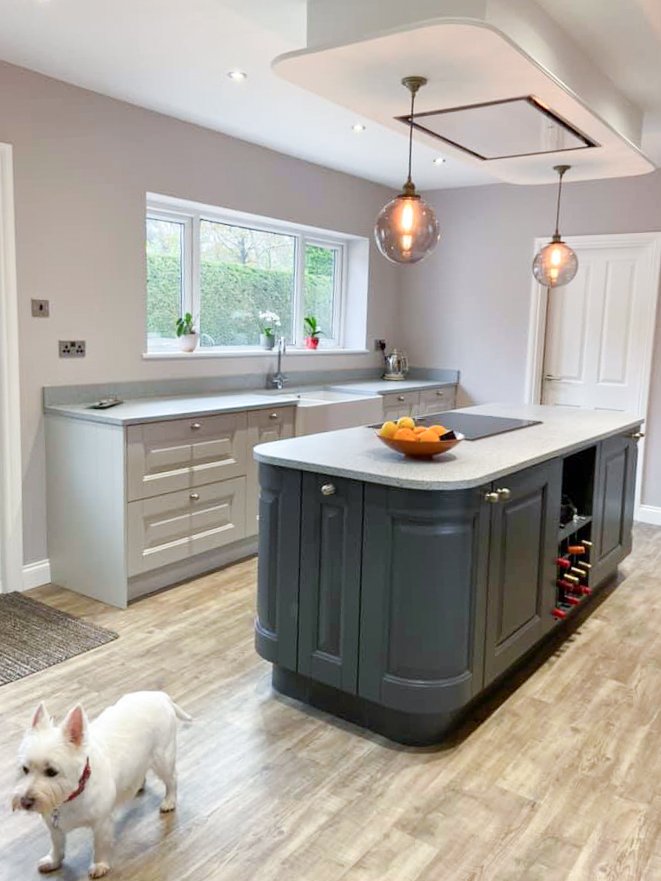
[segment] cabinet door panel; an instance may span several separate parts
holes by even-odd
[[[447,410],[453,409],[455,405],[455,391],[454,387],[447,387],[438,389],[428,389],[420,391],[419,396],[419,403],[416,409],[415,415],[420,416],[424,416]]]
[[[322,475],[304,474],[303,479],[303,493],[301,543],[301,565],[299,607],[299,637],[298,668],[300,672],[327,684],[355,694],[357,684],[359,607],[360,597],[360,565],[362,541],[362,484],[354,481],[332,478]],[[333,487],[332,495],[322,493],[322,487]]]
[[[451,712],[466,703],[482,686],[487,559],[488,555],[489,514],[479,489],[440,493],[424,492],[369,485],[365,489],[364,542],[360,622],[361,648],[359,667],[359,695],[406,712]]]
[[[418,407],[419,395],[417,391],[414,392],[390,393],[383,395],[383,415],[384,421],[390,420],[394,421],[403,416],[411,416]]]
[[[294,437],[295,407],[276,407],[267,409],[248,412],[248,443],[246,518],[246,536],[257,535],[259,524],[259,502],[258,465],[254,459],[253,448],[259,444]]]
[[[617,436],[604,440],[600,445],[598,456],[594,506],[593,547],[593,569],[591,573],[591,582],[596,585],[615,570],[619,562],[631,552],[636,469],[637,463],[637,442],[629,436]]]
[[[246,479],[243,477],[201,487],[194,494],[200,497],[193,501],[191,508],[191,551],[193,555],[219,548],[243,538],[245,534],[245,515]]]
[[[562,462],[555,460],[503,478],[494,488],[504,487],[510,490],[511,497],[492,506],[491,547],[489,571],[486,644],[485,649],[485,685],[492,681],[523,655],[555,625],[551,612],[554,606],[556,573],[554,562],[557,552],[562,474]]]
[[[169,420],[130,426],[127,431],[127,471],[129,500],[145,498],[215,482],[245,474],[247,454],[246,445],[247,414],[240,412],[198,418]]]
[[[257,616],[255,628],[255,642],[258,653],[267,660],[293,671],[297,668],[299,574],[300,542],[301,472],[262,464],[259,468],[260,482],[260,516],[257,595]]]
[[[136,501],[128,503],[128,574],[131,576],[183,560],[190,555],[191,503],[188,490],[164,495],[156,498]]]

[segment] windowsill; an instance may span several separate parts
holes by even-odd
[[[146,360],[183,360],[208,359],[277,357],[277,349],[267,350],[256,348],[251,350],[241,349],[232,349],[208,351],[199,348],[193,352],[151,352],[143,353],[142,358]],[[303,348],[287,348],[285,357],[294,356],[325,356],[330,355],[341,356],[361,354],[370,354],[368,349],[358,349],[336,348],[310,350]]]

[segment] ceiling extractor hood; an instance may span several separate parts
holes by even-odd
[[[308,0],[308,48],[276,59],[273,66],[279,75],[367,118],[399,130],[410,121],[397,104],[397,83],[412,69],[428,78],[428,86],[420,97],[413,122],[420,138],[442,150],[447,157],[483,168],[501,180],[522,184],[555,182],[554,161],[572,164],[572,180],[627,176],[647,173],[655,168],[640,150],[642,111],[618,92],[613,83],[592,65],[564,31],[530,0],[409,0],[405,3],[383,0]]]

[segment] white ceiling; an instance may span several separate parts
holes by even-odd
[[[270,63],[276,56],[305,47],[306,0],[87,0],[0,0],[0,58],[75,84],[322,164],[396,187],[405,175],[406,135],[367,120],[367,130],[357,136],[350,128],[357,121],[355,113],[276,77]],[[661,4],[656,0],[539,0],[539,5],[564,26],[569,25],[585,52],[630,98],[650,112],[651,129],[661,129]],[[495,182],[493,177],[453,159],[438,167],[431,161],[440,153],[419,139],[416,144],[414,179],[424,189]],[[246,81],[236,85],[226,78],[227,70],[240,67],[250,75]]]

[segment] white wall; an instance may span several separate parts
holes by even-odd
[[[145,192],[150,191],[363,236],[370,236],[375,215],[391,194],[388,189],[105,97],[0,62],[0,140],[14,145],[21,372],[25,542],[25,562],[46,558],[44,452],[41,394],[42,386],[260,372],[268,369],[264,359],[169,361],[143,361],[145,277],[144,236]],[[397,270],[371,250],[367,338],[392,337],[395,324]],[[378,365],[377,355],[291,357],[286,371],[347,367]],[[86,339],[88,355],[84,360],[60,360],[56,348],[59,339]],[[31,297],[51,300],[51,319],[30,318]]]
[[[425,195],[437,210],[443,237],[437,250],[424,263],[408,268],[408,281],[402,294],[403,312],[400,338],[416,366],[455,366],[461,370],[461,402],[523,401],[531,288],[531,266],[535,236],[548,236],[553,230],[556,188],[552,186],[531,187],[496,185],[440,191]],[[567,235],[661,231],[661,170],[649,175],[605,181],[564,184],[561,231]],[[647,505],[661,506],[661,308],[657,327],[647,435],[643,499]]]

